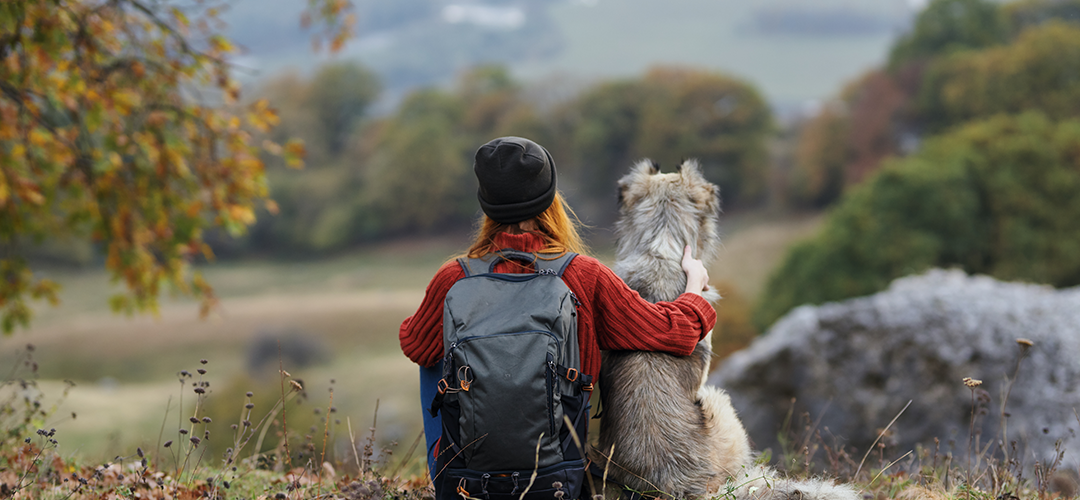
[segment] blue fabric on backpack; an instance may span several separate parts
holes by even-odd
[[[443,362],[441,358],[433,367],[420,367],[420,395],[427,454],[427,462],[429,470],[430,478],[434,478],[436,474],[436,459],[434,455],[435,446],[442,433],[441,413],[434,416],[428,411],[438,390],[438,382],[442,378]]]

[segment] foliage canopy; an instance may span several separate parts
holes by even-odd
[[[873,293],[884,289],[893,279],[933,267],[959,267],[968,272],[988,274],[1002,279],[1031,281],[1061,286],[1080,284],[1080,188],[1080,120],[1054,121],[1042,113],[1034,111],[1012,116],[1002,115],[967,125],[948,134],[929,140],[919,152],[907,158],[888,161],[881,170],[844,197],[815,238],[795,247],[771,276],[754,321],[764,328],[798,304],[814,304]]]
[[[148,2],[133,0],[13,0],[0,3],[0,244],[5,249],[0,259],[0,323],[5,333],[29,321],[28,297],[55,300],[57,284],[35,277],[27,260],[34,244],[50,237],[65,236],[96,241],[105,256],[105,265],[128,291],[110,299],[114,309],[128,312],[154,309],[163,284],[201,296],[204,313],[215,302],[211,287],[188,266],[195,259],[213,256],[202,235],[208,227],[220,227],[237,235],[255,220],[254,208],[268,196],[262,153],[280,154],[290,165],[301,165],[302,143],[256,142],[251,131],[267,132],[279,119],[265,99],[239,106],[240,84],[232,77],[229,57],[237,49],[220,32],[219,5],[213,2]],[[336,46],[347,37],[350,21],[342,16],[344,3],[333,0],[308,0],[309,17],[327,29],[322,33]]]

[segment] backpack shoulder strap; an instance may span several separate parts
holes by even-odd
[[[578,254],[571,252],[567,252],[555,258],[549,258],[546,256],[554,254],[539,254],[535,262],[535,266],[538,272],[542,272],[542,270],[550,270],[544,272],[554,272],[555,275],[561,277],[569,265]]]

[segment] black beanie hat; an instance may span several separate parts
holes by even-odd
[[[553,202],[556,191],[556,171],[554,162],[547,150],[531,140],[513,136],[494,139],[480,147],[475,154],[474,172],[479,182],[478,198],[482,209],[488,217],[499,223],[512,224],[532,218],[544,212]]]

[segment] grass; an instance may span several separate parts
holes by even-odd
[[[179,388],[190,404],[175,404],[165,411],[164,438],[149,446],[118,446],[112,459],[100,463],[76,457],[69,453],[67,432],[53,422],[65,419],[45,395],[66,392],[65,388],[36,381],[36,350],[24,350],[14,370],[0,385],[0,496],[48,499],[145,498],[298,499],[302,498],[411,499],[430,498],[431,490],[423,468],[416,465],[418,438],[408,446],[381,443],[376,434],[387,432],[386,407],[376,404],[378,420],[341,422],[334,402],[356,396],[327,390],[327,396],[316,396],[315,387],[282,370],[275,378],[281,389],[270,395],[272,405],[251,404],[258,399],[252,392],[235,399],[247,408],[238,413],[231,431],[210,433],[211,421],[206,411],[207,389],[217,386],[212,361],[196,362],[197,370],[185,373]],[[823,472],[853,486],[866,499],[964,500],[1077,499],[1076,472],[1061,470],[1061,462],[1026,464],[989,446],[970,448],[964,457],[941,453],[936,445],[900,453],[877,444],[863,453],[826,441],[809,414],[789,417],[784,446],[773,465],[782,477],[798,480],[818,477]],[[743,486],[761,483],[758,476],[737,479],[713,498],[727,500],[757,498]],[[151,399],[176,391],[147,385],[144,389]],[[1031,343],[1019,340],[1018,368]],[[979,404],[969,410],[973,425],[982,414]],[[964,379],[977,402],[978,381]],[[224,452],[209,446],[214,439],[230,447]],[[389,373],[371,383],[380,385],[396,375]],[[767,452],[758,463],[768,463],[771,457]],[[285,420],[282,403],[292,412]],[[261,447],[268,430],[273,437]],[[1002,442],[1010,441],[1003,426]],[[762,477],[770,478],[776,475],[766,471]],[[878,432],[888,433],[891,423]],[[1007,400],[999,404],[1005,412]],[[605,500],[601,494],[591,500]]]

